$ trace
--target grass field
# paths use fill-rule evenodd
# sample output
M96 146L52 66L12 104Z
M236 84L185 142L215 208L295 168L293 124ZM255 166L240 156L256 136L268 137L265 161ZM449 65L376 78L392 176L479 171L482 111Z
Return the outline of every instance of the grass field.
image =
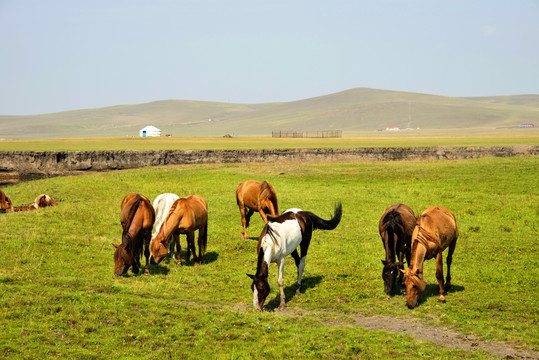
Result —
M414 339L403 330L397 334L353 326L352 315L383 315L428 324L538 352L538 283L539 161L535 158L511 158L468 161L225 165L164 167L45 179L20 184L4 189L16 205L29 203L42 192L60 200L58 206L25 213L0 214L0 322L2 326L0 358L117 358L286 358L489 358L493 355L481 351L469 352ZM343 201L343 218L336 230L314 232L304 275L304 293L294 296L295 267L290 257L285 268L285 284L289 313L253 311L250 279L244 274L255 272L256 241L263 224L259 216L253 216L249 241L241 240L241 223L233 192L238 183L250 178L272 182L278 194L280 210L295 206L329 219L336 201ZM120 243L119 209L123 196L136 191L153 199L162 192L202 195L209 203L209 240L205 263L195 268L191 261L181 266L166 260L150 269L151 274L114 278L112 242ZM460 232L452 268L454 290L447 294L447 304L438 304L434 260L425 263L427 289L418 308L409 311L402 296L386 297L381 277L383 249L376 225L386 206L399 202L408 203L417 214L432 205L442 205L455 212ZM276 265L271 265L269 306L279 305Z
M257 138L247 137L226 138L212 137L189 138L177 137L146 138L136 137L102 138L74 138L23 140L0 140L0 151L70 151L93 150L152 150L185 149L235 149L268 148L324 148L375 147L422 146L464 146L511 145L520 144L535 145L539 144L539 133L521 132L515 135L495 136L421 136L414 132L408 135L387 133L376 137L352 137L321 139L313 138L281 138L261 137Z

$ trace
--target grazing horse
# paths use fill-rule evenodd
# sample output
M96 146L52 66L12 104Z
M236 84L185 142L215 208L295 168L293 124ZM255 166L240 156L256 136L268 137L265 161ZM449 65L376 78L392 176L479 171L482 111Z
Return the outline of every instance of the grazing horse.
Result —
M133 273L137 274L141 265L140 258L142 253L143 245L145 246L144 254L146 259L145 271L144 275L149 275L149 244L151 237L151 233L155 218L155 212L149 200L145 196L138 194L129 194L123 200L121 206L121 214L120 218L123 230L122 237L122 242L120 245L112 244L116 249L114 255L115 267L114 274L118 276L125 275L131 266Z
M242 238L248 241L248 237L246 229L249 225L250 219L254 212L254 211L258 211L266 224L268 222L266 213L275 218L279 214L277 197L273 186L266 181L261 183L254 180L248 180L239 184L236 190L236 196L237 204L239 208L242 220L243 229Z
M260 236L257 249L258 261L255 275L246 274L252 279L253 303L255 309L262 310L264 302L270 292L270 287L268 282L269 266L272 261L279 265L278 283L280 290L280 309L285 307L284 281L283 276L286 255L291 254L295 261L297 268L297 274L296 295L300 295L302 274L305 266L305 261L313 230L319 229L326 230L332 230L339 224L342 213L342 206L340 202L335 208L333 217L329 220L324 220L312 213L296 209L288 209L279 216L269 219ZM301 252L301 258L296 250L299 245Z
M186 234L188 246L187 253L187 262L189 259L192 250L195 265L202 261L207 244L207 202L200 196L194 194L189 196L176 200L172 206L164 222L156 236L152 240L151 249L152 259L155 263L159 263L168 254L168 250L169 241L172 236L177 245L178 260L178 264L182 264L180 256L181 250L179 240L179 234ZM198 230L198 241L199 255L197 258L194 240L196 230Z
M406 259L408 266L410 263L410 246L412 233L416 222L415 214L411 208L403 204L395 204L386 209L379 222L379 231L385 250L385 260L382 260L383 266L382 276L384 283L384 292L391 296L394 292L395 279L399 273L398 283L398 287L401 287L403 295L406 295L406 287L402 284L403 275L398 269L404 269L403 256L406 255ZM394 262L397 255L399 262Z
M0 189L0 213L10 213L14 211L14 209L12 205L12 203L9 197L7 197L5 193Z
M458 235L458 231L455 217L451 211L441 206L433 206L424 211L418 219L412 235L412 243L411 262L406 271L401 270L404 274L404 280L407 290L407 304L408 308L412 309L418 305L419 298L426 287L426 283L423 279L423 262L436 256L436 276L439 286L440 302L445 303L445 292L451 290L451 280L450 269ZM446 260L447 266L447 273L446 282L444 288L442 252L447 248L449 248Z
M175 201L179 199L178 195L170 193L164 193L157 196L154 201L153 205L156 215L154 226L154 231L152 234L152 238L156 237L164 222L168 214L170 209ZM170 245L169 250L170 257L174 258L175 248L175 241L169 241L172 239L168 239ZM179 249L179 244L177 246Z
M39 208L43 208L49 206L55 206L58 204L57 203L53 198L46 194L42 194L35 198L34 202L28 205L15 207L14 206L13 211L17 212L22 211L27 211L34 210Z

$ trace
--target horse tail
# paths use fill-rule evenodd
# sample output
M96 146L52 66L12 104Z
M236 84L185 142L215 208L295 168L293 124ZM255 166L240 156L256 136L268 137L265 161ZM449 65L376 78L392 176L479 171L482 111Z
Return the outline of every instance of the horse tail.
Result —
M342 213L342 205L340 201L335 207L334 213L333 217L329 220L325 220L312 213L307 212L308 216L312 222L313 226L313 229L332 230L336 228L339 223L341 219Z
M204 234L201 240L202 240L201 244L199 244L202 250L202 254L205 254L206 251L208 234L207 233L208 227L208 223L207 220L204 226Z
M274 210L277 215L279 214L278 207L278 203L276 193L272 185L266 181L264 180L261 184L259 194L258 204L260 209L260 203L267 199L269 199L272 204L274 208Z

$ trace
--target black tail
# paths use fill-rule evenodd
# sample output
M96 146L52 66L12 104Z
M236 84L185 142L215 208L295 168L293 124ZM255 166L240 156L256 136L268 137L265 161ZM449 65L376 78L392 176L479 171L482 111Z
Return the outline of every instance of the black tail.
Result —
M341 219L342 213L342 204L339 202L335 207L334 213L333 217L329 220L325 220L312 213L308 212L310 218L313 224L313 229L332 230L336 228L339 223Z

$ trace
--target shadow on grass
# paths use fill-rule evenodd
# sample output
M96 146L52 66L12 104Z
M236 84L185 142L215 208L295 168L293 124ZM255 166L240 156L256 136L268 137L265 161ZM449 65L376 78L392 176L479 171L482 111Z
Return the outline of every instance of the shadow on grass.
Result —
M159 274L168 274L170 266L194 266L195 264L192 255L190 260L188 261L185 260L187 256L187 251L181 250L181 257L182 261L181 265L177 265L177 259L173 258L167 256L166 258L161 261L159 265L152 265L150 271ZM199 265L209 264L214 262L218 260L219 255L217 252L208 252L203 255L203 262ZM159 267L168 269L165 271L152 271L153 268L157 269ZM164 264L166 266L160 266Z
M438 284L429 284L421 296L419 300L418 305L419 306L426 301L427 298L434 297L439 297L439 288ZM456 285L452 284L451 290L450 290L445 294L446 300L447 302L447 299L448 295L450 300L451 293L459 292L465 290L464 286Z
M319 276L307 277L302 279L301 293L305 293L309 289L316 287L322 280L324 276L317 275ZM284 288L286 299L286 303L290 302L296 295L296 282L289 286ZM279 307L280 303L280 291L276 297L269 302L264 306L265 310L269 311L273 311L274 309Z

